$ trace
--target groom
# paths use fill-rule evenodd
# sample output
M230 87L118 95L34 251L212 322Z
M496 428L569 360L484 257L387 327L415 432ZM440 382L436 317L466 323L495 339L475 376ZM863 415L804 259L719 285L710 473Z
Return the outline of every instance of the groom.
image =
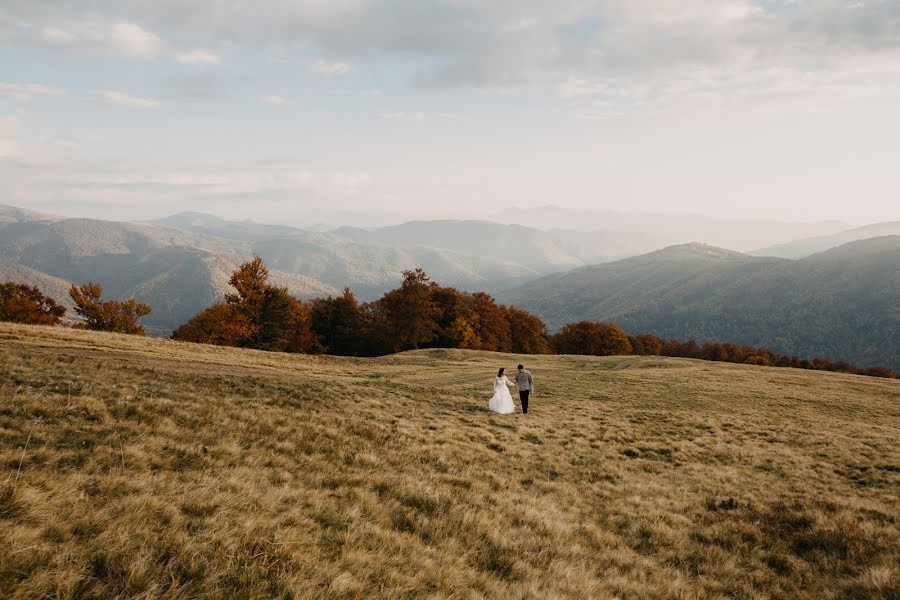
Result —
M519 364L517 368L517 372L515 376L515 381L518 388L523 413L527 414L528 410L528 402L530 394L534 388L533 378L530 372L525 369L523 365Z

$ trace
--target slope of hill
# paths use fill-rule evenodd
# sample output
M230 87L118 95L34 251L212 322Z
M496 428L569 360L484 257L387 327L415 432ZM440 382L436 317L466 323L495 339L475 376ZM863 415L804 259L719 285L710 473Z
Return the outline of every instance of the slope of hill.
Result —
M523 357L461 351L423 351L367 360L276 354L70 330L0 324L0 540L0 589L11 598L63 596L101 597L490 598L892 598L898 589L900 450L900 382L835 374L646 357ZM523 360L540 385L528 415L496 416L485 411L496 367Z
M840 232L830 235L806 238L755 250L749 254L757 256L766 256L796 259L803 258L851 242L871 238L892 235L900 235L900 221L873 224Z
M60 219L55 216L7 205L0 205L0 228L10 223L15 223L35 221L52 221Z
M501 299L537 313L554 328L575 320L613 320L634 333L651 332L664 337L735 342L757 346L769 346L779 352L849 361L864 365L882 364L897 369L900 362L900 235L855 242L799 261L753 257L695 244L673 247L643 256L546 277L499 295Z

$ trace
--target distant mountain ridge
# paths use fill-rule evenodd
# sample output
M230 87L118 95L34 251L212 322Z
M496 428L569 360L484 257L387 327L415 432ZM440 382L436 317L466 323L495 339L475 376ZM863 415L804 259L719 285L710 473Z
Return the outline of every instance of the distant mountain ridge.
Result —
M709 339L772 347L778 351L855 362L862 365L885 363L897 370L897 254L891 237L849 244L800 261L750 255L700 243L679 244L656 251L657 234L612 230L585 231L540 229L502 223L457 220L421 221L371 229L345 228L326 231L227 220L199 213L183 213L148 223L129 223L69 218L0 206L0 277L39 286L56 299L68 304L66 292L72 282L100 281L111 298L135 297L152 305L155 311L146 321L153 333L164 334L224 295L232 269L257 254L270 266L272 281L301 298L335 294L348 285L363 299L372 299L401 282L402 270L422 267L437 282L468 290L482 290L541 315L552 328L580 318L615 320L632 332L648 331L669 337Z
M900 236L886 236L854 242L801 260L756 257L699 244L680 245L637 257L548 276L498 295L501 301L516 304L541 316L552 328L583 319L614 321L633 333L651 332L664 337L732 342L757 346L769 346L779 352L849 361L864 365L883 364L897 370L900 361Z
M717 246L722 246L741 251L747 251L808 237L830 235L846 230L851 226L841 221L793 222L760 219L754 220L720 218L697 215L673 214L635 214L604 210L581 210L550 205L534 208L508 208L492 216L492 220L508 223L514 222L519 224L544 230L556 229L587 232L600 230L621 232L654 239L655 243L643 252L695 240Z
M428 245L382 243L376 240L357 240L331 232L312 231L284 226L228 221L200 213L183 213L148 223L126 223L45 215L10 207L0 207L0 279L13 279L40 286L60 302L70 304L66 292L72 282L100 281L111 298L137 297L153 306L154 312L144 320L154 332L163 333L176 327L200 310L223 297L231 271L242 261L259 254L269 265L273 283L286 286L300 298L336 294L345 286L351 287L364 299L375 298L401 281L403 270L423 267L438 282L466 289L496 291L540 277L544 273L522 263L493 256ZM566 255L548 269L560 270L578 262Z
M769 256L787 258L803 258L850 242L877 237L892 235L900 235L900 221L892 221L873 224L843 231L831 235L806 238L755 250L751 254L758 256Z

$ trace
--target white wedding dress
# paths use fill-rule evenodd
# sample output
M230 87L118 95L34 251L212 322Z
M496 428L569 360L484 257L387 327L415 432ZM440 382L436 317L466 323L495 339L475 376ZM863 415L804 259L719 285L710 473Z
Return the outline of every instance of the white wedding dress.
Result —
M507 386L512 384L505 375L495 379L494 386L494 393L489 402L489 410L501 414L509 414L515 412L515 406L509 390Z

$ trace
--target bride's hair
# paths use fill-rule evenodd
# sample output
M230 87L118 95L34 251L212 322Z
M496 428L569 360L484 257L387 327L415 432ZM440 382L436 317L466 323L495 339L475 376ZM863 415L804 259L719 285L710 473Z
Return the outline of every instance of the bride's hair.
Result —
M497 376L498 378L503 376L504 372L505 372L505 368L500 368Z

